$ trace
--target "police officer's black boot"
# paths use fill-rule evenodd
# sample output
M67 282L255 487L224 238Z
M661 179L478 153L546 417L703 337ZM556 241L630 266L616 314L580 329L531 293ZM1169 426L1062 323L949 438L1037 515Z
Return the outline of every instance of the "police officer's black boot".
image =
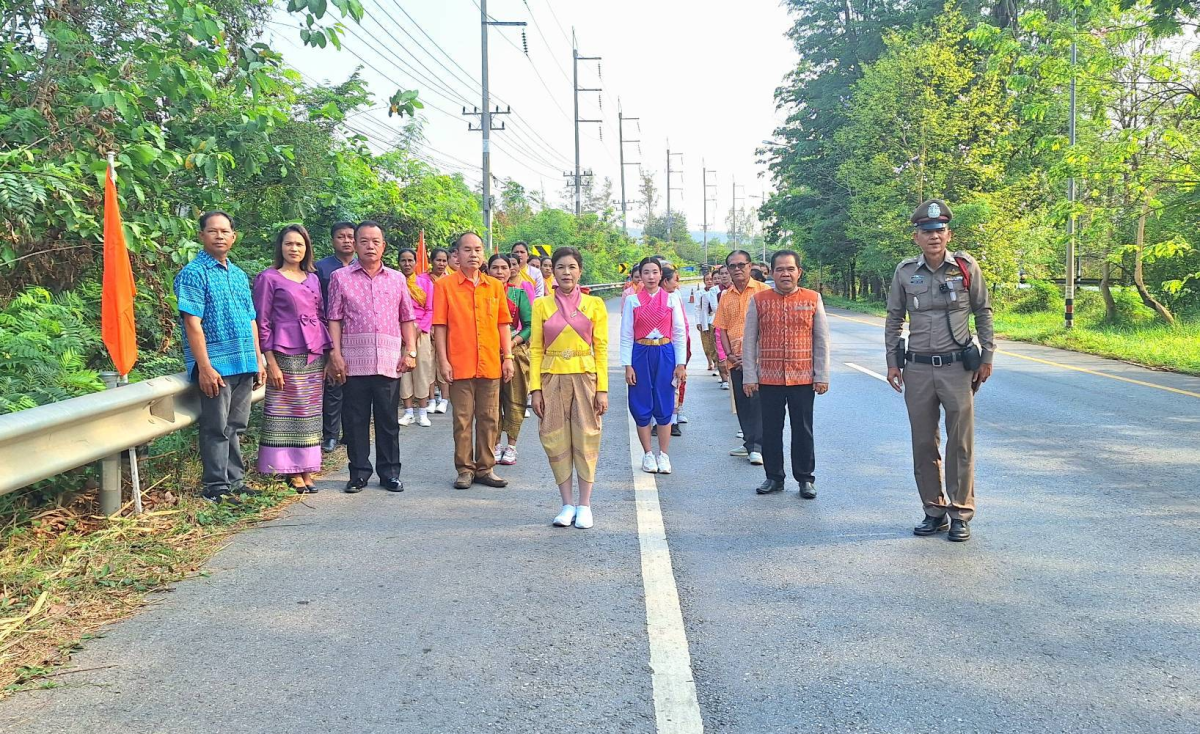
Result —
M948 536L948 540L955 542L963 542L969 540L971 536L969 525L967 521L959 519L955 519L951 521Z
M917 526L913 530L913 534L919 536L929 536L947 530L950 526L950 524L945 516L941 517L935 517L926 515L924 520Z
M803 499L815 499L817 495L817 491L813 482L809 481L800 483L799 489L799 496Z
M755 489L756 493L761 495L783 491L785 482L768 478L760 486Z

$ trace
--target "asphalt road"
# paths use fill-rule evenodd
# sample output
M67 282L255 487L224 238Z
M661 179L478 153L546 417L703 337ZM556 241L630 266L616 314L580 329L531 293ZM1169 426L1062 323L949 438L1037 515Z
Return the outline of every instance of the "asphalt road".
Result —
M634 485L624 387L615 366L591 531L550 528L559 501L531 418L521 438L519 464L500 469L510 488L454 491L448 418L402 431L406 492L343 495L338 475L278 521L240 535L211 561L208 574L179 584L142 613L87 643L58 689L20 693L0 703L0 731L25 732L646 732L670 730L657 722L650 640L645 609L673 603L658 584L644 583L639 531L647 532L634 500L657 487L701 719L708 732L1195 732L1200 730L1200 509L1200 380L1045 348L1006 343L977 402L977 515L969 544L910 535L922 514L913 483L903 399L867 371L882 372L882 320L842 313L832 319L834 354L831 392L817 399L818 500L800 501L793 481L784 495L755 496L762 470L726 454L738 443L729 399L694 354L686 412L691 420L671 451L675 473Z

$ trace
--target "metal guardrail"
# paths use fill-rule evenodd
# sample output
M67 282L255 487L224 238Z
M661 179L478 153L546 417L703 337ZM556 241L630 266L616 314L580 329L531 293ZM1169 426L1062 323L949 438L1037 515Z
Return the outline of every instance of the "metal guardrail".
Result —
M0 416L0 495L96 461L104 462L100 492L100 509L103 514L112 514L121 507L120 461L123 452L191 425L199 419L200 399L199 387L187 380L185 372L121 386L118 388ZM263 398L266 392L260 388L253 396L255 402Z
M145 444L191 425L198 420L200 408L199 388L188 380L185 372L121 386L109 390L0 416L0 495L97 461L101 462L100 512L108 516L121 508L121 455L131 447ZM586 285L593 294L621 291L625 282ZM258 389L252 398L255 403L265 397L265 389Z

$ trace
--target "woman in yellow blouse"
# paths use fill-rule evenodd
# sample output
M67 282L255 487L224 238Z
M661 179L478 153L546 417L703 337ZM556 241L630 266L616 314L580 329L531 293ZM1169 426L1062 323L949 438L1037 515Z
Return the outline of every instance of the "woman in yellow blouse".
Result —
M570 247L556 249L551 258L556 288L553 294L537 299L533 307L530 346L530 389L533 410L540 419L539 435L559 487L563 505L553 524L558 527L590 528L594 524L590 503L601 439L601 416L608 410L608 324L605 303L597 297L583 294L579 286L583 263L580 250ZM578 504L573 503L572 473L578 482Z

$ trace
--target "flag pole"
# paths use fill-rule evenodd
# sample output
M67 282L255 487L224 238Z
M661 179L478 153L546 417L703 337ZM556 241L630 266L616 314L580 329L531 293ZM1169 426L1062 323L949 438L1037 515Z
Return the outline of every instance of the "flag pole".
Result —
M130 470L131 490L134 514L139 515L143 513L143 507L140 483L140 475L136 447L130 447L128 451ZM115 185L115 151L109 151L107 155L108 165L108 173ZM128 384L128 373L119 375L117 385L122 386Z

